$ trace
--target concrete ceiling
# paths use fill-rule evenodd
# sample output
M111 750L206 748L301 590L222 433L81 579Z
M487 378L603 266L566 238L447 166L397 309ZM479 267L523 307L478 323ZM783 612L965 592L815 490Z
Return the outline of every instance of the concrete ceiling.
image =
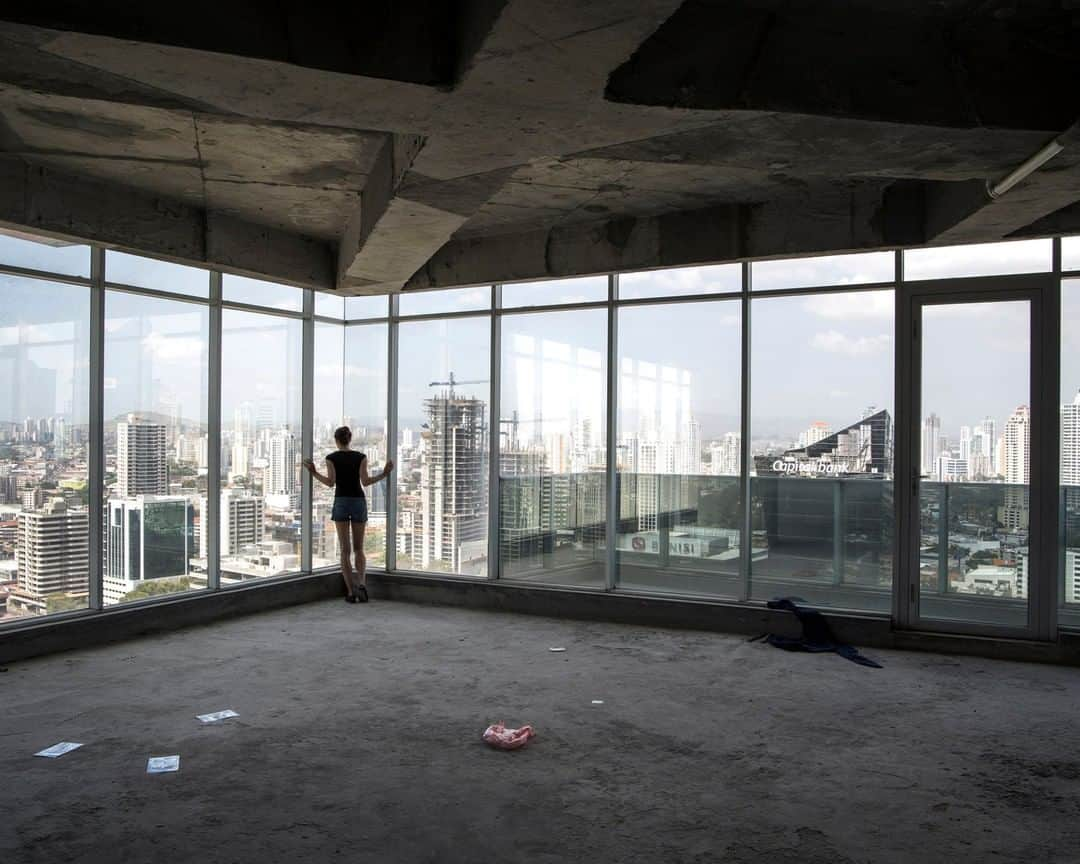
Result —
M1071 85L1080 79L1080 1L1072 0L949 0L920 4L894 0L599 0L586 4L541 0L416 0L397 4L229 3L150 4L134 13L126 2L13 3L0 17L0 223L347 293L373 293L753 257L984 240L1080 230L1080 154ZM984 189L1055 137L1066 149L1005 196L993 202Z

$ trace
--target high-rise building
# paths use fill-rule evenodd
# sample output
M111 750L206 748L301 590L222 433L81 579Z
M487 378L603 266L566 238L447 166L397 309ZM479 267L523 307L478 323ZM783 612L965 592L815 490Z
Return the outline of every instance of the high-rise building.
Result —
M34 596L65 592L79 593L88 591L89 552L88 548L89 522L87 511L69 509L63 499L51 499L41 511L19 513L16 546L17 577L19 586Z
M289 506L284 499L291 499L298 490L296 453L296 436L286 428L273 432L269 439L268 465L266 470L263 494L268 498L283 499L275 502L275 506Z
M1017 408L1006 422L1003 436L1004 448L1004 472L1005 482L1011 484L1027 485L1030 481L1030 409L1025 405Z
M167 446L167 429L165 425L140 421L133 415L129 415L128 421L117 424L117 490L119 495L126 497L141 495L162 495L168 493Z
M452 389L425 401L429 427L422 433L425 440L420 483L422 534L421 564L426 569L434 562L441 562L453 570L460 569L462 544L485 538L487 527L486 436L486 404L480 399L457 396Z
M1071 403L1063 404L1060 409L1061 453L1060 482L1064 485L1080 485L1080 391Z
M941 441L941 428L940 417L932 412L922 423L921 474L926 475L933 475L937 465L937 461L942 452Z
M828 422L816 421L800 434L797 448L802 449L814 444L823 439L829 437L832 433L831 426Z
M1029 521L1030 445L1030 409L1025 405L1017 408L1006 422L999 449L1000 472L1009 486L1004 493L1004 501L999 517L1005 527L1012 530L1026 529Z
M184 577L189 573L189 561L194 553L194 516L192 504L182 496L139 495L134 497L110 499L107 503L103 594L106 605L118 603L141 583L147 580Z
M223 556L239 554L245 547L253 546L263 540L265 506L262 498L235 490L229 489L221 492L219 517L220 527L220 554ZM206 497L202 497L199 502L200 524L205 527L200 531L199 544L199 557L204 559L208 557L208 530L205 526L209 526L208 502Z
M966 461L970 459L971 453L972 430L970 426L960 426L959 454L959 458Z
M713 442L710 448L711 466L711 474L721 476L734 476L739 475L741 462L741 436L737 433L730 432L725 434L721 440Z

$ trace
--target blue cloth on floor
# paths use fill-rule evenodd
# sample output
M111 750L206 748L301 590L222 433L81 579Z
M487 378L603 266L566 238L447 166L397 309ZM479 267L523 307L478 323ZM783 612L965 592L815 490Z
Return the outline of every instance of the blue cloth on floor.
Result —
M817 653L833 652L859 665L882 669L881 664L864 656L853 646L838 642L833 635L824 616L816 610L804 608L795 604L805 602L799 597L785 597L775 599L767 603L768 608L792 612L802 624L803 634L799 637L787 637L774 634L767 634L752 641L763 638L770 644L784 650Z

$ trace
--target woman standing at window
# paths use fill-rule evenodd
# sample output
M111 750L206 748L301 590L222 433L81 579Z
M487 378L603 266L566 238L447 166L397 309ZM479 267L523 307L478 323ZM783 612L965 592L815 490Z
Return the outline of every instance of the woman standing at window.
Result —
M321 474L310 459L303 463L313 477L328 487L336 488L331 517L337 532L340 550L342 571L346 589L346 601L352 603L369 601L366 586L366 558L364 552L364 537L368 514L364 487L372 485L388 477L393 467L393 461L388 459L379 475L372 477L368 474L366 455L350 449L352 434L349 427L343 426L335 430L334 437L337 449L326 456L326 475ZM350 558L350 549L355 556L355 569Z

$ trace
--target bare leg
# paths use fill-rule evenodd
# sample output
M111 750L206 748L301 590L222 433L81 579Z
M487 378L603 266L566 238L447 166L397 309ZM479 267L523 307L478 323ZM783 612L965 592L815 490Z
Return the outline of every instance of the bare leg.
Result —
M353 571L350 556L351 551L350 544L350 522L339 521L334 523L338 538L340 554L341 567L347 595L351 595L353 591Z
M366 558L364 550L364 544L366 523L360 522L352 522L352 538L353 550L355 558L357 575L357 584L360 586L366 586Z

